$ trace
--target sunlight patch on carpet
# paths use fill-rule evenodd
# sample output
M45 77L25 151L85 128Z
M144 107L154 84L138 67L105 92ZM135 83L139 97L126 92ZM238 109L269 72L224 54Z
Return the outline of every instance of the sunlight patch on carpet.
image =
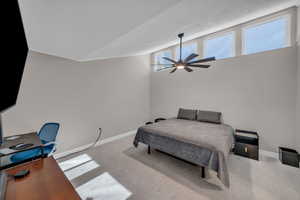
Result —
M129 198L130 197L132 193L129 191L122 185L116 180L107 172L105 172L99 176L76 188L76 190L80 196L82 200L125 200Z
M64 171L68 170L69 169L73 168L77 166L92 160L92 159L89 155L85 154L81 154L83 155L80 155L65 161L59 163L60 168Z
M99 164L92 160L93 161L90 161L77 167L73 168L70 170L64 172L67 178L70 180L74 179L100 166Z

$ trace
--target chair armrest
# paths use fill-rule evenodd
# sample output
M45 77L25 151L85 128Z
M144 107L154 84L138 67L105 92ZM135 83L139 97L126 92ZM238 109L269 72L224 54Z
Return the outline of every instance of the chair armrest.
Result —
M52 145L56 146L58 144L55 142L47 142L49 143L43 144L43 146L47 146Z
M52 151L48 153L48 157L52 155L56 150L56 147L57 143L55 142L49 142L45 144L43 144L43 148L44 147L51 145L54 145L52 150L50 150Z

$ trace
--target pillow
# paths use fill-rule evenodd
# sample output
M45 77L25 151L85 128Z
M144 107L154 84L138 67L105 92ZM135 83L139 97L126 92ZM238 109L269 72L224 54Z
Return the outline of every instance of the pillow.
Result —
M197 115L197 121L212 123L221 124L221 117L222 113L218 112L210 111L204 111L198 110Z
M196 120L197 110L184 109L180 108L178 112L178 114L177 118L180 119L192 120Z

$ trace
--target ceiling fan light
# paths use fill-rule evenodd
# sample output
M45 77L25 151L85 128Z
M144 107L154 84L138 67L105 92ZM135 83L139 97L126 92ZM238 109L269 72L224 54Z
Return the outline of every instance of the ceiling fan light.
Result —
M179 65L178 64L177 69L184 69L186 67L183 65Z

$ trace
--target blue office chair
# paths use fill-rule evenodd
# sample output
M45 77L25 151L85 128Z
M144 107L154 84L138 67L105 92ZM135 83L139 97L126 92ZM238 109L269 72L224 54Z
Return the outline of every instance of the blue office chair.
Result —
M43 125L38 134L39 138L40 138L42 143L43 143L43 147L44 155L47 156L51 156L56 150L56 144L55 142L58 131L60 126L59 123L47 123ZM11 162L15 163L20 162L26 160L32 159L36 157L41 155L41 150L39 147L38 149L34 149L14 154L14 155L10 157Z

